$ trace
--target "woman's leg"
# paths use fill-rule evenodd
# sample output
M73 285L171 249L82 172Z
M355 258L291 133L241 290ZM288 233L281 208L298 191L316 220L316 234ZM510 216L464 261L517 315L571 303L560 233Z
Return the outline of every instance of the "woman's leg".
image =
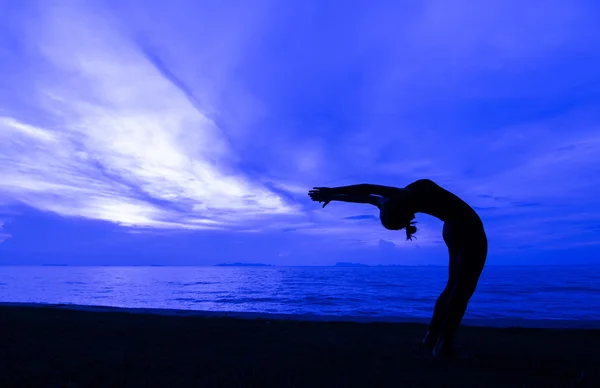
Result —
M454 338L465 313L470 299L474 293L486 260L487 252L487 241L484 235L483 237L471 242L458 252L456 263L456 281L453 289L447 298L445 313L438 341L434 350L434 354L441 356L452 353Z
M433 348L437 341L443 324L446 307L448 300L456 285L457 274L456 270L457 252L453 250L449 249L449 254L450 258L449 263L449 267L448 280L445 288L440 295L437 300L434 307L433 314L428 330L422 342L423 345Z
M433 348L437 341L443 324L446 307L447 302L456 285L457 275L458 248L453 244L452 231L450 225L445 224L443 228L443 238L448 248L449 258L449 263L448 280L445 288L440 295L437 300L434 307L433 314L428 330L422 342L423 345Z

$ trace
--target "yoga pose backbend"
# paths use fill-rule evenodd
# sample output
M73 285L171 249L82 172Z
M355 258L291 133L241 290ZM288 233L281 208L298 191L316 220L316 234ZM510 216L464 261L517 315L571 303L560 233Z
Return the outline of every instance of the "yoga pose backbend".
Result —
M416 229L412 221L417 213L425 213L444 221L442 234L449 251L449 275L447 285L437 300L428 332L422 342L426 346L432 348L435 357L446 357L454 355L453 340L467 308L468 303L475 290L486 260L488 247L486 234L481 219L471 207L457 196L428 179L420 179L402 188L368 184L362 184L330 188L324 187L316 187L308 193L313 201L322 202L324 208L330 201L338 201L373 204L380 209L380 219L383 226L391 230L405 229L407 238L411 240Z

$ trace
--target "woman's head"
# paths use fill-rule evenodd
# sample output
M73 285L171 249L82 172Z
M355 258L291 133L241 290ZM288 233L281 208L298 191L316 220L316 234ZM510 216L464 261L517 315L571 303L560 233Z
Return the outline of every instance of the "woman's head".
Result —
M386 229L393 230L400 230L405 228L406 230L407 239L411 240L414 233L416 233L417 229L414 225L413 220L415 216L409 207L407 200L397 199L383 199L378 206L380 210L380 219L382 224Z

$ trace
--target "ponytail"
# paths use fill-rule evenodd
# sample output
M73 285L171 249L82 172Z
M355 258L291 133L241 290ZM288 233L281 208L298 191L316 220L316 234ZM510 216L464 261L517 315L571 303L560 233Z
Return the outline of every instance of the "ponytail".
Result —
M417 222L414 221L410 221L405 227L406 236L406 240L411 240L411 242L414 236L415 240L417 238L413 234L417 232L417 228L413 225Z

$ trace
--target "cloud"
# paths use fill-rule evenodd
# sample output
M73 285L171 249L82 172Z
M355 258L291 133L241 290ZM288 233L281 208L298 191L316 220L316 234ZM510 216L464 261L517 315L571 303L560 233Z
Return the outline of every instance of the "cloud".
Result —
M67 216L79 216L138 226L201 228L225 227L258 217L297 214L294 206L258 182L252 182L236 166L237 161L224 134L213 121L197 109L185 91L151 63L136 47L113 30L107 21L93 17L83 9L63 6L51 10L34 23L29 23L29 34L34 37L43 61L51 65L56 77L48 78L31 74L39 84L38 95L32 97L43 105L51 118L45 125L34 125L15 115L0 117L2 172L1 191L11 199L39 209L48 210ZM68 18L74 23L61 23Z
M393 248L396 246L393 242L380 239L378 244L380 249L384 249L384 250Z
M201 229L205 234L221 228L245 236L282 234L300 250L377 251L381 239L395 244L398 250L441 245L441 222L419 214L418 241L404 242L404 233L388 231L378 225L375 208L353 204L333 204L324 209L307 198L308 187L371 183L403 186L418 178L430 178L464 199L482 215L490 240L490 253L581 246L598 240L599 192L594 178L600 174L598 128L600 57L593 43L600 38L596 2L547 1L488 3L436 0L412 4L372 4L341 9L316 7L309 2L258 2L236 8L184 0L173 3L126 0L119 2L22 3L0 17L0 70L12 76L0 80L0 208L20 204L68 216L108 221L128 226L130 232L159 233L158 229Z
M355 215L357 216L353 216L343 217L343 219L350 220L378 220L378 218L376 216L372 215Z
M0 219L0 244L4 241L11 237L9 234L5 232L4 228L3 228L6 221L2 219Z

